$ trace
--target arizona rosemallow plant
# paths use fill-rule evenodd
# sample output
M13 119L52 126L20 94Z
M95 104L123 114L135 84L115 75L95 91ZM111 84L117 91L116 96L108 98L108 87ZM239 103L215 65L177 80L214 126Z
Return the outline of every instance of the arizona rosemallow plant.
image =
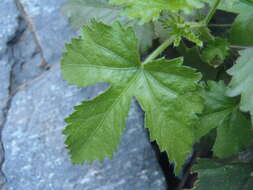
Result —
M216 189L229 190L253 190L253 166L251 153L253 134L252 130L253 108L253 0L113 0L109 2L105 0L69 0L63 10L76 28L85 23L81 28L80 37L73 39L66 47L61 63L62 77L71 84L82 87L98 83L105 82L109 84L108 90L91 100L84 100L66 120L67 126L62 133L66 135L66 145L73 163L77 164L90 163L96 160L101 161L107 157L111 158L116 151L124 129L132 98L136 99L145 113L145 126L149 131L151 141L156 141L161 151L165 151L170 159L175 165L175 173L179 174L183 165L193 150L199 155L201 150L211 148L212 157L198 159L191 170L198 173L198 179L193 189L202 190ZM85 19L87 7L95 11L94 18ZM159 39L160 45L148 55L154 39ZM224 24L224 20L230 22ZM169 55L168 51L174 52Z

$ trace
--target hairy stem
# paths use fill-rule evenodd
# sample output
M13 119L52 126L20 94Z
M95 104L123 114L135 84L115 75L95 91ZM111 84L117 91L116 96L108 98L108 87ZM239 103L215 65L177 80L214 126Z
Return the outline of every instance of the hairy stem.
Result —
M175 38L176 37L172 36L170 38L165 41L151 54L147 57L143 63L143 64L147 64L149 62L153 60L161 54L168 46L172 44Z
M207 25L209 23L215 13L218 6L222 0L216 0L216 1L209 12L207 16L205 17L204 21Z

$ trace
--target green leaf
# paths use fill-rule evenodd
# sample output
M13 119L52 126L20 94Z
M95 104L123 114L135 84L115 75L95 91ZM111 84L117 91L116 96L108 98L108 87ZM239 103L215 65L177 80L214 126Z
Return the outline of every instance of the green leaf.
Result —
M253 188L253 178L252 174L253 168L253 164L225 164L220 162L204 159L202 159L198 161L198 163L194 166L193 170L194 172L198 172L198 178L193 189L194 190L252 190Z
M123 4L127 15L131 17L140 19L142 24L151 20L156 20L160 15L163 10L179 11L180 10L188 11L188 12L193 8L198 8L202 7L202 0L111 0L111 3L115 5L119 5Z
M253 48L248 48L248 49L241 51L240 52L240 56L236 62L236 63L228 72L231 76L232 74L232 79L229 85L229 89L227 91L227 95L233 97L241 95L240 110L246 112L250 112L252 117L252 122L253 120L253 74L252 76L253 70Z
M231 31L229 33L229 42L234 45L248 46L252 46L253 44L253 36L251 35L253 31L253 3L250 3L250 1L244 0L222 0L218 8L225 11L234 13L239 14L232 25ZM214 3L214 0L207 0L210 4Z
M208 133L212 129L217 128L217 134L215 142L213 149L214 154L219 157L223 158L231 156L245 149L249 146L252 141L253 135L251 128L251 124L249 120L247 120L243 114L239 112L238 107L238 103L237 99L232 98L225 96L226 90L226 85L222 82L217 83L209 81L208 86L202 95L205 101L205 109L203 115L201 119L198 135L200 137Z
M252 46L253 44L253 38L251 34L252 34L253 30L253 3L249 1L252 1L250 0L222 0L218 8L225 11L234 13L239 14L232 25L231 31L229 33L229 42L234 45L248 46ZM214 3L214 0L207 0L210 4Z
M68 17L71 25L74 29L78 29L82 26L89 23L91 19L95 19L102 22L106 24L111 24L116 21L118 21L125 25L133 26L137 36L140 40L140 46L141 52L147 51L152 45L153 40L155 35L154 32L154 28L151 23L147 23L143 25L138 25L138 23L134 21L129 21L128 18L124 17L120 14L121 10L120 8L109 4L107 0L68 0L64 6L62 10L64 14Z
M170 60L163 59L155 60L146 64L141 64L138 43L134 31L130 28L125 29L118 23L108 26L98 22L92 21L91 25L84 27L80 38L72 40L72 42L66 46L67 50L64 54L61 65L63 77L72 84L79 86L85 86L101 82L106 82L110 84L110 88L103 94L90 101L84 101L81 105L76 107L76 110L66 121L68 125L63 134L67 135L66 145L70 150L70 154L74 163L81 163L85 160L91 161L96 160L101 160L107 157L111 157L113 152L115 152L124 128L127 115L132 97L136 97L145 112L145 125L150 131L151 140L156 140L162 151L166 151L169 155L170 159L177 164L177 173L192 149L195 138L195 123L199 120L196 114L202 112L202 99L196 92L201 75L193 69L183 66L181 58ZM177 139L184 139L183 141Z
M215 40L209 41L206 43L206 47L202 49L202 58L205 62L214 67L217 67L222 64L229 53L229 47L230 45L227 40L222 38L217 37L213 39Z
M246 0L222 0L219 5L218 8L218 9L229 12L240 14L240 13L244 13L248 12L252 10L252 4L250 3ZM215 3L215 0L204 0L211 6Z
M107 0L68 0L62 9L63 12L69 19L70 24L75 28L78 29L84 24L88 24L91 19L95 19L105 23L110 24L119 19L120 9L114 6L109 5Z
M229 39L230 43L234 45L245 46L253 46L253 34L252 36L253 30L253 5L251 9L251 10L243 13L238 16L237 17L234 22L231 29Z

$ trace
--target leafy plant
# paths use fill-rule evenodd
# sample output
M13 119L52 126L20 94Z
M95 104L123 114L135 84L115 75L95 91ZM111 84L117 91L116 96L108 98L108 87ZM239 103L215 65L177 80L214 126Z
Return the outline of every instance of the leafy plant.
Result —
M211 151L212 155L208 160L200 160L193 170L199 174L195 189L201 190L206 189L240 189L244 190L253 189L251 174L253 165L250 158L244 163L237 157L244 151L249 150L252 145L253 97L253 41L251 32L253 20L253 4L251 0L179 0L113 0L109 3L105 0L90 1L86 0L69 0L63 10L74 26L84 24L80 32L80 37L74 39L67 45L61 62L62 76L71 84L82 87L102 82L110 84L106 91L93 99L88 101L83 101L65 121L68 125L63 132L67 136L66 143L73 163L80 164L97 160L101 161L106 157L111 158L117 147L125 127L125 122L131 103L131 98L136 98L145 113L145 127L149 130L151 141L156 141L162 151L166 151L171 162L175 163L175 173L179 174L183 165L193 151L197 152L197 157L204 148L198 148L207 144L212 147ZM233 14L236 18L231 22L226 24L222 23L220 17L215 15L218 8L224 16ZM158 38L161 43L151 54L149 50L154 38ZM231 180L235 181L236 177L246 183L236 182L221 183L221 181ZM87 10L92 10L94 15L87 18ZM179 56L167 53L167 49L174 52ZM210 82L209 78L216 79ZM210 138L211 141L203 142ZM184 185L180 184L179 189Z

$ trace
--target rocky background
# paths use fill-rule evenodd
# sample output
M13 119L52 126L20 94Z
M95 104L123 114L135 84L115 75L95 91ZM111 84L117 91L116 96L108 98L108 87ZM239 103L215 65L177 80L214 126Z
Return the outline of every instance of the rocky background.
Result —
M64 137L60 131L65 127L64 118L73 111L71 106L79 104L83 98L90 99L105 89L106 85L98 85L81 89L69 85L61 78L59 64L64 45L72 37L77 35L70 27L64 15L60 12L65 0L0 0L0 128L1 132L0 165L1 169L0 182L0 189L7 190L162 190L166 189L165 180L154 152L149 142L147 133L143 127L143 114L138 105L133 101L132 107L127 120L127 126L118 150L115 154L113 160L106 160L102 163L95 163L91 165L77 166L72 165L64 147Z

